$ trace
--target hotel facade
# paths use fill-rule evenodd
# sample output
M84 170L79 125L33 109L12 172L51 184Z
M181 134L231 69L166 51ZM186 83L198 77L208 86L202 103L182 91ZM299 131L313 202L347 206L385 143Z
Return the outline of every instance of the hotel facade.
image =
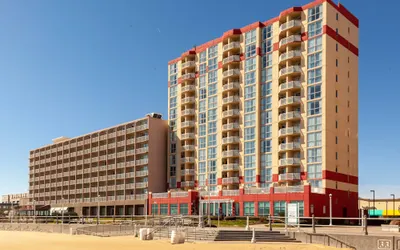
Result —
M169 126L168 141L168 166L167 179L169 192L149 193L149 212L153 214L195 214L208 212L236 216L284 215L288 203L298 203L301 216L329 216L330 194L333 216L358 216L358 19L342 5L329 0L318 0L301 7L294 7L281 12L279 16L265 22L257 22L242 28L229 30L220 37L190 50L168 63Z
M91 216L96 216L98 206L101 216L118 216L142 214L146 213L145 204L148 197L148 192L166 192L166 171L167 147L166 143L168 127L167 121L161 119L159 114L151 114L143 118L77 137L71 138L61 137L53 140L53 144L38 148L30 151L29 178L29 189L30 205L35 207L36 211L41 210L73 209L78 215Z

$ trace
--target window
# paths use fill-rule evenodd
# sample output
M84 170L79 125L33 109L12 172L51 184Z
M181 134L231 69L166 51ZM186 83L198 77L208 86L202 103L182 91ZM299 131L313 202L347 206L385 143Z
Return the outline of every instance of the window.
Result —
M204 88L200 89L199 90L199 96L200 100L205 99L207 96L206 92L208 91Z
M170 97L173 97L177 95L177 86L171 86L170 89Z
M208 54L210 59L211 58L216 57L218 54L218 45L214 45L216 46L213 46L208 49Z
M245 34L245 44L248 44L256 42L256 38L257 34L256 33L256 29L254 29L246 33Z
M177 97L172 97L174 98L170 98L170 108L175 108L177 104Z
M311 148L313 149L308 149L307 154L308 157L307 162L310 163L317 162L321 162L322 160L322 149L320 148Z
M217 184L216 179L216 173L210 173L209 176L208 181L209 185L213 185Z
M272 148L271 143L272 145L271 140L264 140L266 141L261 141L261 153L271 152L273 150L271 150Z
M199 161L203 161L206 160L206 151L203 149L202 149L198 151L199 153L198 152L199 157Z
M299 217L303 217L304 215L304 202L302 201L290 201L290 203L295 204L297 203L298 208L299 212Z
M264 124L272 123L272 112L270 111L265 111L261 113L261 123Z
M336 42L336 51L338 51L338 44Z
M208 148L208 159L212 159L216 158L217 152L216 153L216 148L214 147L210 148Z
M217 96L211 96L213 97L209 97L208 100L208 108L217 108Z
M255 84L256 79L256 75L254 70L253 72L245 73L245 85Z
M322 50L322 36L319 36L313 39L308 40L308 53L311 53L316 52Z
M251 113L253 114L245 114L244 121L244 126L247 127L251 126L255 126L255 113Z
M308 164L307 175L308 179L321 179L322 177L322 165L320 164L310 164L309 166Z
M170 155L170 165L175 165L176 163L176 155Z
M208 73L208 83L212 83L217 82L218 78L217 70L213 71L212 71Z
M322 18L322 5L319 5L309 9L308 12L308 22L311 22L319 19Z
M308 115L313 115L320 114L322 112L321 101L321 100L317 101L312 101L307 103L307 104L308 112L307 110Z
M270 95L271 93L271 82L268 82L261 85L261 95L263 96Z
M317 83L322 81L322 68L318 68L310 70L308 72L308 84L310 84Z
M338 113L338 106L336 104L336 108L334 109L336 109L336 113Z
M272 68L265 68L267 69L263 69L262 72L262 80L261 78L262 82L264 82L271 81L272 79Z
M340 14L336 13L336 20L339 20L339 15Z
M178 205L180 206L180 213L178 214L183 215L188 215L188 204L186 203Z
M272 126L270 125L264 125L266 126L262 126L261 129L261 137L262 139L271 138L272 134Z
M312 37L318 35L322 33L322 21L318 21L308 25L308 33L309 37Z
M170 144L170 153L173 153L171 154L176 153L176 144Z
M308 133L307 138L307 147L311 147L320 146L322 145L322 133L320 132L315 132L313 133Z
M173 86L177 84L177 75L171 75L170 78L170 86Z
M216 56L215 58L209 59L208 62L208 69L209 71L216 70L218 68L218 64Z
M178 69L176 62L175 64L171 64L170 67L170 74L173 75L171 74L176 74Z
M286 216L286 202L284 201L278 201L274 202L274 216Z
M207 62L206 61L207 54L206 56L206 51L204 51L200 53L199 56L199 63Z
M245 64L245 72L248 72L256 69L256 58L254 57L252 58L246 59Z
M213 135L208 135L208 146L215 146L216 144L217 139L217 135L215 134L211 134Z
M205 186L206 184L206 176L205 174L201 174L197 176L199 177L198 178L199 186L202 187L200 186ZM206 171L202 172L204 173Z
M170 204L170 215L177 215L178 213L178 205L176 204Z
M205 136L206 134L206 125L202 124L204 125L199 125L199 136Z
M338 160L338 152L336 152L336 160Z
M208 88L209 96L214 95L217 93L217 85L216 83L214 84L209 84Z
M244 202L244 216L254 216L254 202Z
M336 144L338 144L338 137L336 135Z
M158 215L158 204L152 204L151 208L152 206L151 213L154 215Z
M261 170L261 174L260 179L261 177L261 182L272 182L272 168L262 168Z
M248 58L256 55L256 44L254 43L255 44L248 45L246 46L245 51L246 58Z
M336 121L336 128L338 128L338 121Z
M200 113L199 116L199 124L203 124L206 123L206 113Z
M339 61L338 63L338 59L336 59L336 67L338 67Z
M245 103L244 107L245 113L247 113L255 111L256 104L256 100L254 99L250 100L246 100Z
M202 75L206 74L206 64L204 63L205 64L201 64L199 67L199 74Z
M271 109L272 107L272 96L267 96L269 97L263 98L261 100L261 108L262 110Z
M309 182L311 187L315 187L320 188L322 187L322 180L310 180Z
M199 88L204 88L206 85L206 76L202 75L204 76L200 76L199 79Z
M255 168L256 167L255 164L256 158L255 160L255 155L248 155L250 156L245 156L244 163L244 168L247 169Z
M178 110L174 109L171 109L170 112L169 116L171 120L172 119L176 119L176 111Z
M262 39L264 40L268 38L272 37L272 26L270 25L271 26L264 27L262 31Z
M309 69L321 66L322 64L322 52L319 52L308 56L308 69Z
M216 122L209 122L208 125L208 132L209 134L216 133L217 127Z
M268 202L258 202L258 216L268 216L270 213L270 203Z
M244 149L245 147L244 153L247 154L254 154L255 152L255 142L253 141L249 141L251 142L245 142Z
M312 85L314 86L309 86L308 89L308 100L312 100L314 99L321 98L321 85Z
M263 68L267 67L272 66L272 53L268 54L267 54L262 57L262 66Z
M160 214L163 215L168 215L168 204L160 204Z
M215 172L216 170L216 161L214 160L210 161L208 161L208 171L211 172Z
M254 140L255 138L255 127L251 127L249 128L245 128L244 133L244 140Z
M206 108L206 104L205 100L203 100L199 102L199 112L205 112Z
M246 99L255 98L256 92L256 85L251 85L253 86L249 86L245 87L244 92L244 98Z
M200 139L199 137L199 148L206 148L206 138L205 137L201 137Z
M336 73L336 82L338 82L338 75Z
M336 99L338 96L338 90L336 90Z
M262 53L264 54L268 53L272 51L272 39L264 41L262 43Z
M216 120L217 116L217 109L211 109L209 110L208 111L208 121L212 121Z
M255 169L251 169L249 170L245 170L244 173L245 177L244 175L244 182L247 183L251 183L255 182Z

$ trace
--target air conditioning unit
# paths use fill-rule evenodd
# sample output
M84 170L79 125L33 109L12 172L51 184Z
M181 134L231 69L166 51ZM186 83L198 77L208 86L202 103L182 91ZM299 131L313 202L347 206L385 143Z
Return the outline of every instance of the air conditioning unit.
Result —
M150 113L146 115L153 118L162 119L162 114L158 113L153 113L155 112L151 113Z

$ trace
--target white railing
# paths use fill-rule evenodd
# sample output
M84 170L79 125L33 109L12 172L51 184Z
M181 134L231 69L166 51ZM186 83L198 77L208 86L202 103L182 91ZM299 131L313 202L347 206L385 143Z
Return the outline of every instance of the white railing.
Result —
M182 113L183 116L190 115L194 115L195 114L195 110L193 109L185 109L187 110L183 110Z
M188 192L171 192L171 196L172 198L183 197L188 197Z
M193 187L194 185L194 181L183 181L182 183L181 181L181 186L184 187Z
M236 143L240 141L240 140L239 136L232 136L224 138L223 137L222 142L223 144Z
M279 160L279 165L281 166L292 165L296 165L300 164L300 158L286 158L288 159L283 159Z
M141 160L136 160L136 165L141 165L148 164L148 159L139 159Z
M139 142L137 143L147 141L149 138L147 135L145 136L137 137L136 140L136 142Z
M182 99L181 98L181 102L182 104L193 103L195 102L195 97L187 97Z
M194 163L195 159L194 157L185 157L181 158L181 163Z
M182 128L189 127L194 127L195 126L195 122L193 121L184 121L186 122L182 122L181 125Z
M299 96L290 96L292 97L283 98L279 100L279 104L280 106L287 105L295 103L297 103L301 102L301 97Z
M223 64L229 63L232 62L236 62L240 61L240 56L238 55L230 55L232 56L228 56L228 57L223 59Z
M301 20L292 20L290 21L289 21L280 25L280 31L283 31L289 29L293 27L298 27L302 25L302 24Z
M281 46L294 42L300 42L301 40L301 35L292 35L288 37L283 39L279 42L280 47Z
M246 188L248 189L244 189L244 193L247 194L268 194L270 193L270 189L268 188Z
M279 179L280 181L293 180L298 180L302 179L300 177L300 173L284 173L286 174L281 174L279 175Z
M148 152L148 147L142 147L144 148L140 148L136 149L136 154L139 154Z
M148 182L140 182L135 184L136 188L147 188L148 186Z
M186 134L182 134L181 137L182 140L189 139L194 139L195 138L195 134L193 133L184 133Z
M284 53L279 56L279 62L283 62L282 61L290 59L296 57L300 57L301 55L301 51L299 50L291 50L291 51Z
M136 177L139 177L148 176L148 170L144 170L140 171L136 171Z
M183 171L183 175L194 175L195 174L195 170L193 169L184 169Z
M317 187L311 187L311 193L324 194L325 194L325 188Z
M304 186L282 186L278 187L274 187L274 193L300 193L304 192Z
M201 197L206 197L211 196L209 197L215 196L219 196L219 192L217 191L200 191L199 194Z
M239 123L230 123L228 124L224 124L222 129L225 130L239 129L240 127Z
M285 143L279 144L279 149L280 151L287 150L291 150L300 149L300 143L298 142L293 142L289 143Z
M181 78L183 80L194 79L195 77L195 73L185 73L187 74L183 74Z
M225 196L239 196L240 194L240 190L222 190L222 195Z
M230 163L232 164L223 164L222 166L222 170L225 171L238 171L240 169L239 164L235 163Z
M195 146L193 145L186 145L182 146L183 150L186 151L194 151L195 150Z
M135 128L135 131L138 131L145 130L149 128L148 124L142 124L144 125L140 125Z
M300 118L301 116L301 112L299 111L294 111L285 113L279 115L279 121L280 121L296 118Z
M223 104L234 103L235 103L240 101L240 97L238 96L232 96L224 98L223 99Z
M223 72L223 77L225 77L223 78L232 76L236 75L240 75L240 70L238 69L230 69L232 70L228 70Z
M299 73L303 72L301 70L301 66L297 65L292 65L294 66L289 66L281 69L279 72L280 76L281 76L294 73Z
M230 157L239 156L240 152L239 154L239 150L229 150L227 151L223 151L222 154L223 157Z
M188 61L184 63L182 63L181 67L182 69L195 66L197 64L193 61Z
M168 192L165 192L161 193L154 193L152 194L152 198L168 198Z
M226 178L222 178L222 184L238 184L239 182L239 177L230 177Z
M223 86L223 91L225 91L235 89L239 89L240 87L240 83L238 82L230 82L232 83L228 83L224 85Z
M223 46L223 51L225 51L235 48L240 48L241 46L240 47L240 42L233 42L229 43Z
M279 130L279 136L284 135L289 135L293 134L300 133L300 126L295 126L293 127L283 128Z
M239 115L240 113L239 109L233 109L231 110L223 111L222 116L224 117L222 118L229 117Z
M148 198L148 195L146 194L136 194L135 199L138 200L144 200Z

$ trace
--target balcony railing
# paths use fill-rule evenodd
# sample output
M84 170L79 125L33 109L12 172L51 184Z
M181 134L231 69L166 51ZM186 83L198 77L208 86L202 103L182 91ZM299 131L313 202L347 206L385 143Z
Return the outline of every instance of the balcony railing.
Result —
M284 83L283 83L279 85L279 90L282 91L291 89L300 88L301 88L301 82L299 81L292 81Z
M280 159L279 162L279 166L295 165L299 165L301 161L300 162L300 158L288 158L286 159Z
M301 178L300 173L287 173L283 174L280 174L279 177L279 181L298 180L302 179Z
M182 158L181 159L181 163L194 163L195 162L195 158L193 157L184 157Z
M297 126L293 127L283 128L279 130L279 136L290 135L296 134L300 133L300 126Z
M181 68L183 69L191 67L195 67L196 65L197 64L193 61L188 61L186 62L181 64Z
M148 164L148 159L139 159L141 160L136 160L136 165L141 165Z
M240 101L240 97L238 96L231 96L229 97L223 98L223 104L238 103Z
M184 197L188 197L188 192L171 192L171 197L173 198Z
M301 70L301 66L297 65L292 65L294 66L289 66L281 69L279 72L280 76L282 76L294 73L299 73L303 72Z
M282 62L293 58L300 57L301 57L301 51L299 50L292 50L290 51L289 51L280 55L279 58L279 62Z
M195 138L195 134L193 133L185 133L181 135L181 139L183 140L190 139L194 139Z
M240 56L238 55L230 55L232 56L228 56L227 58L224 58L222 63L225 65L225 64L233 62L240 62Z
M240 70L238 69L230 69L232 70L228 70L223 72L223 78L224 78L232 76L240 75Z
M138 131L140 131L145 130L149 128L148 124L142 124L144 125L137 126L135 130Z
M224 85L223 86L223 91L234 90L236 90L240 88L240 83L238 82L230 82L232 83L228 83Z
M183 175L195 175L195 170L193 169L184 169L183 171Z
M222 153L222 157L236 157L240 155L240 154L239 150L230 150L226 151L223 151Z
M223 46L223 51L228 51L235 48L240 48L241 46L240 47L240 42L231 42Z
M285 113L279 115L279 121L290 120L288 119L300 118L301 116L301 115L300 111L294 111Z
M140 171L136 171L136 177L141 177L148 176L148 170L144 170Z
M283 39L279 42L279 45L282 46L295 42L300 42L301 40L301 35L292 35Z
M152 198L168 198L168 192L165 192L161 193L154 193L152 194Z
M135 197L136 200L144 200L148 198L148 195L146 194L136 194Z
M195 101L195 97L185 97L187 98L183 98L181 101L182 104L194 103Z
M239 177L230 177L226 178L222 178L222 184L238 184L239 182Z
M240 141L240 137L238 136L231 136L229 137L223 138L222 140L222 144L227 144L238 143Z
M182 146L182 149L185 151L194 151L195 150L195 146L193 145L186 145Z
M181 182L181 187L193 187L194 185L194 181L185 181Z
M279 100L279 106L283 106L293 104L297 104L301 102L301 97L299 96L290 96L292 97L283 98Z
M279 144L279 151L294 150L300 150L300 143L298 142L293 142L289 143L283 143Z
M182 116L196 115L195 114L195 110L193 109L186 109L182 111Z
M325 188L317 187L311 187L311 193L324 194L325 194Z
M181 78L183 80L187 80L196 78L195 77L195 73L185 73L187 74L183 74Z
M302 24L301 20L293 20L289 21L280 25L280 30L281 32L289 29L295 27L301 27Z
M186 122L182 122L181 125L182 128L190 127L194 127L195 126L195 122L193 121L184 121Z
M135 154L135 150L133 149L131 150L127 150L126 153L128 155L134 155Z
M148 151L148 147L144 147L136 149L136 154L138 154L147 153Z
M239 123L231 123L227 124L224 124L222 128L223 131L238 129L240 128L240 127Z
M240 170L239 164L237 163L231 163L227 164L223 164L222 167L222 171L236 171Z
M300 193L304 192L304 186L300 185L298 186L284 186L274 187L274 193Z
M224 118L236 116L238 116L240 113L239 109L230 109L232 110L223 111L222 116Z
M139 182L135 184L135 187L138 188L147 188L148 186L148 182Z
M208 196L212 197L215 196L219 196L219 192L217 191L201 191L199 192L200 196L205 197L210 197Z
M225 196L239 196L240 194L240 190L222 190L222 195Z
M248 188L244 190L244 193L247 194L268 194L270 193L270 189L268 188Z

